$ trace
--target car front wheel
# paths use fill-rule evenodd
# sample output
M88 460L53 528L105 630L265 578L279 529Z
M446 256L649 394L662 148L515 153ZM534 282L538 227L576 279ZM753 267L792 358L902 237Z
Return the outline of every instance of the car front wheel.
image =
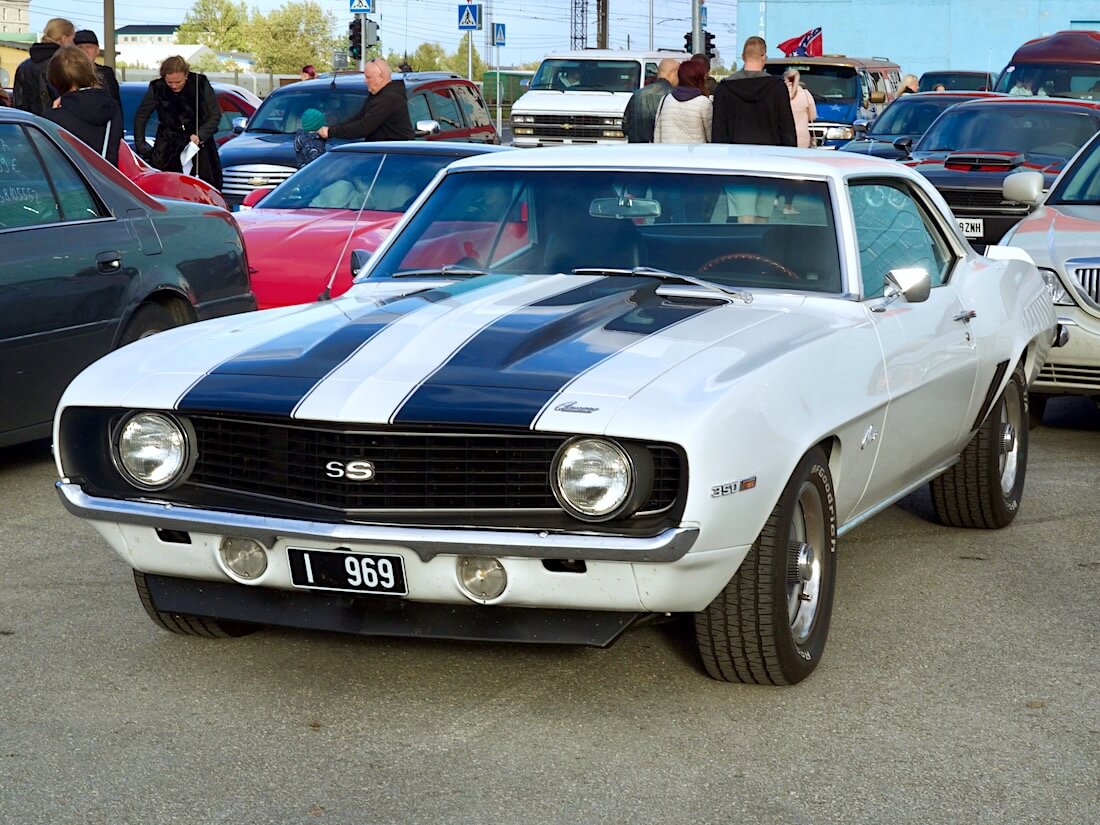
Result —
M729 583L706 609L695 615L696 641L707 673L717 680L755 684L790 685L803 680L815 669L822 654L830 622L836 574L836 530L835 497L827 459L822 449L814 448L801 459L747 557Z
M229 622L207 617L165 612L156 608L151 597L145 575L139 571L133 570L135 585L142 605L153 622L163 629L179 635L192 636L207 638L234 638L250 634L260 628L252 625L236 622Z

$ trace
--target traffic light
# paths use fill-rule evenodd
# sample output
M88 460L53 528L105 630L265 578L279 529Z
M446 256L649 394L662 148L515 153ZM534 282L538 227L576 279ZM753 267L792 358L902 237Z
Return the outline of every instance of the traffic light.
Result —
M353 19L348 28L348 50L350 58L357 61L362 58L362 20L360 16L356 15Z
M693 35L690 31L684 34L684 50L689 54L693 53Z
M369 19L366 21L365 38L365 46L370 47L377 46L379 42L379 37L378 35L379 27L378 23Z
M704 45L704 53L708 59L714 59L716 56L716 51L714 43L714 36L711 32L703 31Z

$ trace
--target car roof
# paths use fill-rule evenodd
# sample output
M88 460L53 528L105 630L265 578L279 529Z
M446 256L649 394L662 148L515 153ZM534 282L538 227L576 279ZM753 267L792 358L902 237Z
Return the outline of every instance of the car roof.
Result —
M743 173L757 175L844 179L852 175L865 174L900 176L917 181L923 186L926 179L895 161L857 154L785 147L719 144L682 145L670 144L628 144L623 145L547 147L529 151L519 150L465 158L455 162L448 169L458 171L476 168L561 170L597 168L619 170Z
M509 151L512 147L489 144L482 144L452 141L363 141L343 144L329 148L328 153L339 153L374 154L380 153L422 155L426 156L441 155L451 155L459 157L502 151Z
M782 65L797 64L851 66L857 68L899 68L898 64L886 58L876 57L866 58L841 55L825 55L820 57L801 57L797 56L778 58L770 58L766 59L766 65Z
M12 120L26 122L32 122L36 117L30 113L13 107L4 106L0 108L0 116L7 120Z
M543 59L557 60L584 59L650 60L668 58L686 60L692 56L680 50L640 51L623 51L607 49L586 49L548 53Z
M996 94L959 103L954 109L963 109L1013 106L1018 107L1030 106L1035 107L1061 106L1087 110L1100 114L1100 101L1093 101L1071 98L1064 98L1053 96L1024 96L1004 94Z

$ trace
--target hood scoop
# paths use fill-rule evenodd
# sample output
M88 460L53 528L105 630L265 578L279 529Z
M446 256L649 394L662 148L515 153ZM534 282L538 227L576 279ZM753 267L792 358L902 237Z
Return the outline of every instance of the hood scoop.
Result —
M994 171L1001 172L1016 168L1024 163L1026 159L1024 153L1014 152L956 152L947 156L943 163L946 168L964 171Z

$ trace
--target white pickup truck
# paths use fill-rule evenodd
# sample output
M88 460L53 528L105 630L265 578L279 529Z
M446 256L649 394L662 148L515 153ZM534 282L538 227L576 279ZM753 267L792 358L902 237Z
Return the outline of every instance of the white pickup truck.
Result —
M606 50L580 50L547 55L531 80L528 91L514 103L511 112L511 126L516 148L570 144L611 144L627 142L622 127L623 112L632 93L643 86L645 81L657 74L659 61L666 58L688 59L687 53L673 51L633 52Z

